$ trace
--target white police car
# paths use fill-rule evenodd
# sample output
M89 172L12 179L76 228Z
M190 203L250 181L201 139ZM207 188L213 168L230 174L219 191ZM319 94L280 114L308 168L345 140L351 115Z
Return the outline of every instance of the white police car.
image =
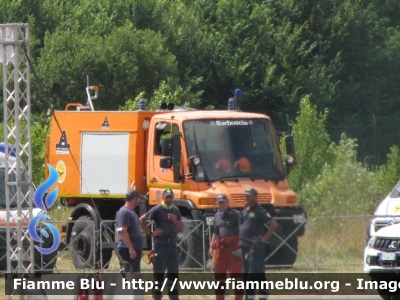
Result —
M395 186L391 192L378 206L374 214L376 216L371 220L367 230L367 237L369 238L376 232L380 229L387 226L394 224L400 223L400 180Z
M364 251L364 272L368 274L371 278L371 280L382 283L382 282L390 283L397 282L400 274L400 224L396 224L384 227L373 233ZM377 290L381 297L386 300L400 299L400 291L396 286L396 289L392 290L393 287L389 288L380 286Z
M373 233L364 251L364 273L384 272L386 273L393 272L400 272L400 224L397 224L385 227Z

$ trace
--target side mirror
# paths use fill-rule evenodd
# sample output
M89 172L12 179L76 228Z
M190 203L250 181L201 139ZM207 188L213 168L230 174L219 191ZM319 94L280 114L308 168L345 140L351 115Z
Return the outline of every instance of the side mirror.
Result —
M287 136L285 141L286 143L286 151L287 155L291 155L290 154L294 155L295 153L294 137L292 136Z
M172 159L170 158L164 158L160 159L160 168L169 169L171 168L172 164Z
M173 142L172 138L162 138L160 142L160 150L162 156L170 156L172 155L172 151L173 147L172 146Z

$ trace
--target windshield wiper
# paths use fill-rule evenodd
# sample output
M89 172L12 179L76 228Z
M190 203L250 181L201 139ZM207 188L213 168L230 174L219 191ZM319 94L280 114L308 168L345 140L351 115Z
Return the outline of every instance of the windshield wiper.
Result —
M253 174L249 176L250 180L255 181L253 180L261 179L266 181L271 180L265 176L257 174Z
M233 181L237 182L239 181L239 177L231 176L222 176L221 178L220 176L218 180L222 183L225 181Z
M276 182L276 183L280 181L285 179L285 176L283 175L279 177L273 177L267 180L270 180Z
M205 168L203 164L203 160L198 147L194 123L193 126L193 133L194 141L196 152L200 159L200 164L202 165L203 169L204 177L207 183L210 184L210 182Z
M255 181L253 180L261 179L266 181L271 180L264 177L266 176L260 176L262 175L253 174L255 175L243 176L227 176L219 177L219 179L217 179L221 182L228 181L233 181L237 182L240 180L250 180Z
M268 178L267 176L256 174L250 174L252 175L244 176L223 176L218 179L220 182L229 181L233 181L237 182L240 180L249 180L253 181L256 180L275 181L277 182L285 178L283 175L283 177L273 178Z

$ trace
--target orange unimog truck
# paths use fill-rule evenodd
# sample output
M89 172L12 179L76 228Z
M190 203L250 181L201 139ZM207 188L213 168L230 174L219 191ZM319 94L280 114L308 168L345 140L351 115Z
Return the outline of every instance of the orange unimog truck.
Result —
M270 239L266 255L275 252L265 264L284 265L293 265L296 259L298 244L298 237L304 234L305 212L300 206L296 194L288 189L283 162L275 129L269 117L263 114L242 112L233 109L225 111L198 111L185 108L155 111L146 111L141 102L141 111L94 111L89 90L94 87L88 87L88 105L69 104L65 111L55 111L51 123L51 132L47 139L46 162L59 171L58 193L65 205L74 208L66 226L66 242L72 250L71 254L75 267L79 269L93 266L93 260L97 267L106 265L111 257L113 248L104 236L104 230L100 224L102 220L114 220L116 212L123 204L126 192L133 182L142 197L138 210L140 215L161 202L162 191L167 187L174 189L174 203L179 209L184 219L204 221L204 226L196 227L191 221L186 227L181 244L180 259L181 267L200 267L203 262L203 249L208 250L208 245L203 245L203 237L217 209L216 196L221 193L227 194L231 207L242 210L245 204L244 190L249 187L257 189L259 202L279 222L277 237ZM290 136L287 142L287 168L295 164L293 140ZM94 227L88 227L88 221L94 221ZM147 237L146 246L152 247ZM229 99L231 107L234 100Z

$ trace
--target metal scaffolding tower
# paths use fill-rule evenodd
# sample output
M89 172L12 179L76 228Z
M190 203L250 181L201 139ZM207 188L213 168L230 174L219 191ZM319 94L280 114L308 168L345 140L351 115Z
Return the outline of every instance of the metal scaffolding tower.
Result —
M28 234L28 221L32 219L33 197L31 149L30 76L30 70L28 61L29 53L29 25L21 23L0 25L0 62L3 68L3 77L2 86L3 90L4 134L5 149L11 149L5 152L6 162L11 152L15 148L15 163L11 166L5 164L6 207L7 213L6 219L7 259L7 273L30 273L34 271L34 246ZM11 208L17 211L16 215L10 213ZM28 175L28 180L24 174Z

